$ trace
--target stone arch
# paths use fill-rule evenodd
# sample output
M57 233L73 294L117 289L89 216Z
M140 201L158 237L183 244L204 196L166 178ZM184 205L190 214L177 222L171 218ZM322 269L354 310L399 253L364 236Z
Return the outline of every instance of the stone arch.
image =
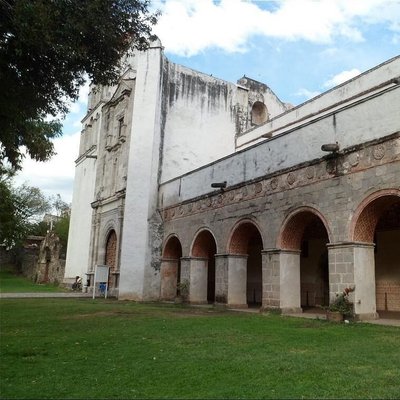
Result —
M205 250L210 241L213 241L215 245L215 251L217 254L217 244L215 236L211 230L206 227L201 227L203 228L198 229L194 236L194 238L190 247L190 255L193 257L207 257L207 253Z
M161 281L160 296L162 300L173 300L175 297L180 295L181 269L182 247L180 240L175 234L171 234L165 241L163 248L160 273L161 277Z
M167 238L164 243L162 257L164 258L173 259L177 259L182 257L182 247L181 242L176 234L172 234L167 237Z
M349 236L351 241L360 242L373 243L374 239L375 229L381 216L382 216L384 212L394 204L400 201L400 190L396 189L388 189L376 192L370 195L365 199L361 203L357 208L353 216L350 228L350 232Z
M369 298L376 297L371 311L378 311L379 315L384 317L393 312L400 313L400 276L398 242L400 244L400 189L385 189L371 194L360 203L355 212L350 227L350 237L356 245L368 247L370 252L354 266L359 272L355 290L366 289L361 293ZM375 297L373 293L375 288Z
M217 252L217 246L214 234L207 228L202 228L198 230L192 243L191 250L191 257L204 259L204 265L206 269L206 274L201 274L204 286L206 287L207 295L206 293L207 302L213 303L215 300L215 255Z
M245 219L236 223L232 229L228 241L227 252L230 254L240 254L244 255L248 253L248 247L250 239L254 235L259 235L262 243L264 242L262 237L261 230L257 223L253 220L249 219Z
M245 284L242 289L247 306L261 306L262 300L262 262L263 240L260 229L254 221L247 219L238 222L233 228L228 245L228 253L232 255L242 256L242 266L246 268L244 272Z
M307 227L308 226L318 221L322 224L325 229L329 242L331 242L331 232L328 224L324 216L317 210L311 207L301 207L291 212L285 219L280 230L277 242L277 247L281 249L290 250L301 250L301 242Z
M291 268L298 273L294 274L292 283L299 296L298 302L303 309L329 305L329 296L330 292L329 281L329 266L327 245L330 241L331 236L327 222L322 214L317 210L311 207L300 207L289 214L284 220L278 240L278 247L284 251L292 252L291 257Z
M259 101L257 101L252 105L251 114L251 121L252 125L256 125L257 126L263 124L263 123L268 121L268 111L266 106L263 102Z

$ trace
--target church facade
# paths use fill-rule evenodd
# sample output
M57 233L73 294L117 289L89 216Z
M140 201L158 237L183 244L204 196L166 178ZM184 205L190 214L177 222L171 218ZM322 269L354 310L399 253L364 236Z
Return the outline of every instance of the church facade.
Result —
M170 62L164 55L160 42L154 42L146 52L136 53L126 60L126 69L116 87L91 88L87 114L84 119L79 155L77 161L65 281L86 274L89 290L93 285L94 265L110 265L109 283L112 293L121 299L172 301L183 287L187 288L189 301L193 303L221 303L231 307L249 307L278 308L285 312L299 312L307 307L326 306L345 288L354 288L352 298L358 318L377 318L379 311L400 311L400 115L400 57L393 59L296 107L283 103L268 86L246 77L233 84Z

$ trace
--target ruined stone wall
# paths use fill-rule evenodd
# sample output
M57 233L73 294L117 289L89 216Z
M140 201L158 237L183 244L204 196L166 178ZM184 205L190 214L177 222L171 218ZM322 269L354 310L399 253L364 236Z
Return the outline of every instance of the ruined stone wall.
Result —
M53 283L58 284L63 281L65 270L65 261L60 259L60 249L61 245L58 237L55 232L49 232L41 243L38 255L35 274L36 274L36 282L43 283Z
M2 266L8 264L10 264L14 262L14 258L11 252L7 250L6 250L5 246L0 245L0 265Z
M21 272L24 276L33 281L37 282L38 275L37 268L37 264L39 257L39 248L23 248L19 253L17 259L17 270Z

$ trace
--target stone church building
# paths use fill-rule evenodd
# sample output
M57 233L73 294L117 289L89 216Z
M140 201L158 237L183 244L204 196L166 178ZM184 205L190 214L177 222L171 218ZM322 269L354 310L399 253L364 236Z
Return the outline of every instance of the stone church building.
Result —
M164 56L160 41L156 41L146 52L137 52L126 59L126 69L115 87L91 87L77 160L65 281L70 281L80 274L91 290L95 265L108 265L110 269L109 283L112 293L120 299L145 300L174 300L183 284L187 286L190 303L222 303L230 307L249 307L278 308L285 312L299 312L308 307L325 306L346 288L355 288L352 298L359 319L377 318L379 311L400 311L400 56L392 59L296 107L282 102L267 85L245 77L230 83L171 62Z

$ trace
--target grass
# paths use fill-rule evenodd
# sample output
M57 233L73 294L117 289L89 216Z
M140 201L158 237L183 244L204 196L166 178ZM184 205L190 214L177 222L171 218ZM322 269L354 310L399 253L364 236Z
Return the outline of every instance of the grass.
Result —
M59 292L64 290L56 285L52 284L37 284L31 281L25 277L21 275L15 273L12 266L5 265L0 267L0 292L5 293L17 293L50 292Z
M1 304L2 336L1 341L1 398L205 398L214 399L237 398L397 398L400 392L400 352L398 328L363 324L335 324L324 321L287 318L276 315L249 314L169 305L141 304L111 300L71 299L2 299Z

